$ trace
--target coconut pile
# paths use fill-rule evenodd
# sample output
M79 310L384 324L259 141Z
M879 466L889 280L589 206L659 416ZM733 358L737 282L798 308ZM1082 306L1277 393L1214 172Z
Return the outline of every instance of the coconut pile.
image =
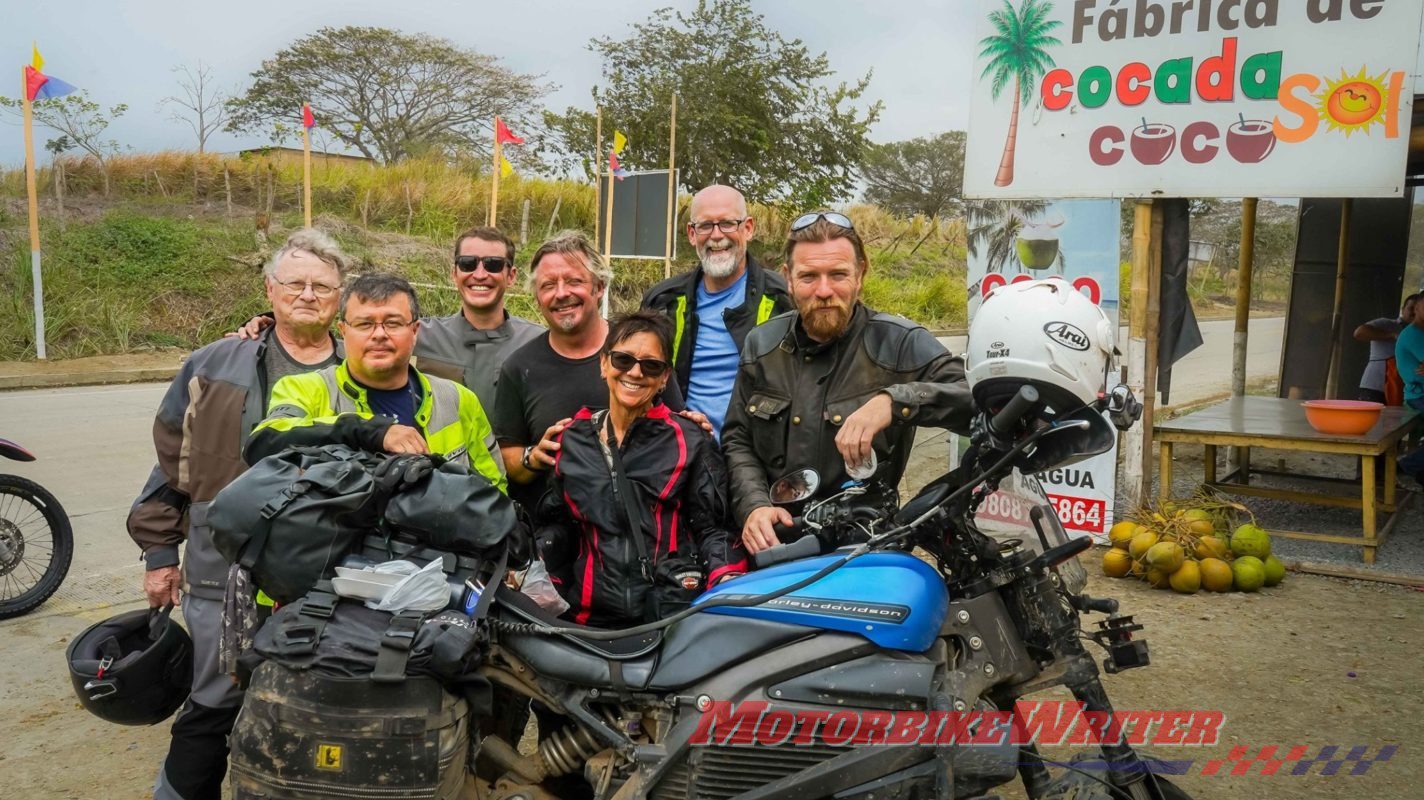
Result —
M1214 592L1255 591L1281 583L1285 575L1285 565L1271 554L1270 533L1258 526L1246 506L1201 493L1189 501L1147 505L1136 510L1129 518L1114 524L1109 533L1112 547L1104 554L1102 568L1108 577L1132 577L1147 581L1153 587L1191 595L1203 589Z

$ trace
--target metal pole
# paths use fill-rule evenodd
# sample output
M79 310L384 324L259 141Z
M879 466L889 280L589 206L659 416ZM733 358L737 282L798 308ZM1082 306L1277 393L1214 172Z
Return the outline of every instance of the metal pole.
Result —
M36 351L37 360L47 359L46 350L40 239L38 216L38 205L33 142L33 121L32 106L25 80L25 74L22 67L23 127L26 160L25 164L29 219L29 236L30 240Z

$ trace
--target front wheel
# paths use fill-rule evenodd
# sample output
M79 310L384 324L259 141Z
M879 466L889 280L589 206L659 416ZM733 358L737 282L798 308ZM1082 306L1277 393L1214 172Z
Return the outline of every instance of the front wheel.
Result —
M1032 795L1037 800L1121 800L1125 798L1148 800L1192 800L1191 796L1162 775L1168 771L1166 763L1141 753L1138 758L1146 765L1151 773L1144 782L1128 789L1113 787L1107 784L1107 773L1101 752L1093 751L1074 755L1069 761L1062 763L1047 761L1049 766L1063 770L1042 792Z
M73 535L68 516L56 498L47 490L32 481L14 475L0 475L0 620L25 614L37 608L58 589L69 569L73 552Z

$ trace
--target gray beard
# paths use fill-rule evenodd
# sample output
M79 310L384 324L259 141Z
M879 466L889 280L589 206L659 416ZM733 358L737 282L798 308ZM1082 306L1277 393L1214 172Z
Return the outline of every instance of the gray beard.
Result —
M715 251L707 250L700 260L704 272L711 277L719 279L728 277L735 272L742 258L739 248L734 247L721 251Z

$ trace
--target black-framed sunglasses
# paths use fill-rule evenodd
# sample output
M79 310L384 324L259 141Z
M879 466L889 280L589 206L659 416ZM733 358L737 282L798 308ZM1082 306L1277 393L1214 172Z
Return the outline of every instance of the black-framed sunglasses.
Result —
M629 372L635 364L639 365L644 376L651 378L659 378L669 367L668 362L657 359L640 359L629 353L614 350L609 353L610 362L613 368L620 372Z
M838 212L813 212L802 215L792 222L790 232L797 232L810 226L819 220L824 219L832 224L845 229L854 230L853 224L849 217Z
M499 256L470 256L462 255L455 258L455 266L460 272L473 273L482 264L487 272L494 274L502 272L512 266L512 262L507 258Z

